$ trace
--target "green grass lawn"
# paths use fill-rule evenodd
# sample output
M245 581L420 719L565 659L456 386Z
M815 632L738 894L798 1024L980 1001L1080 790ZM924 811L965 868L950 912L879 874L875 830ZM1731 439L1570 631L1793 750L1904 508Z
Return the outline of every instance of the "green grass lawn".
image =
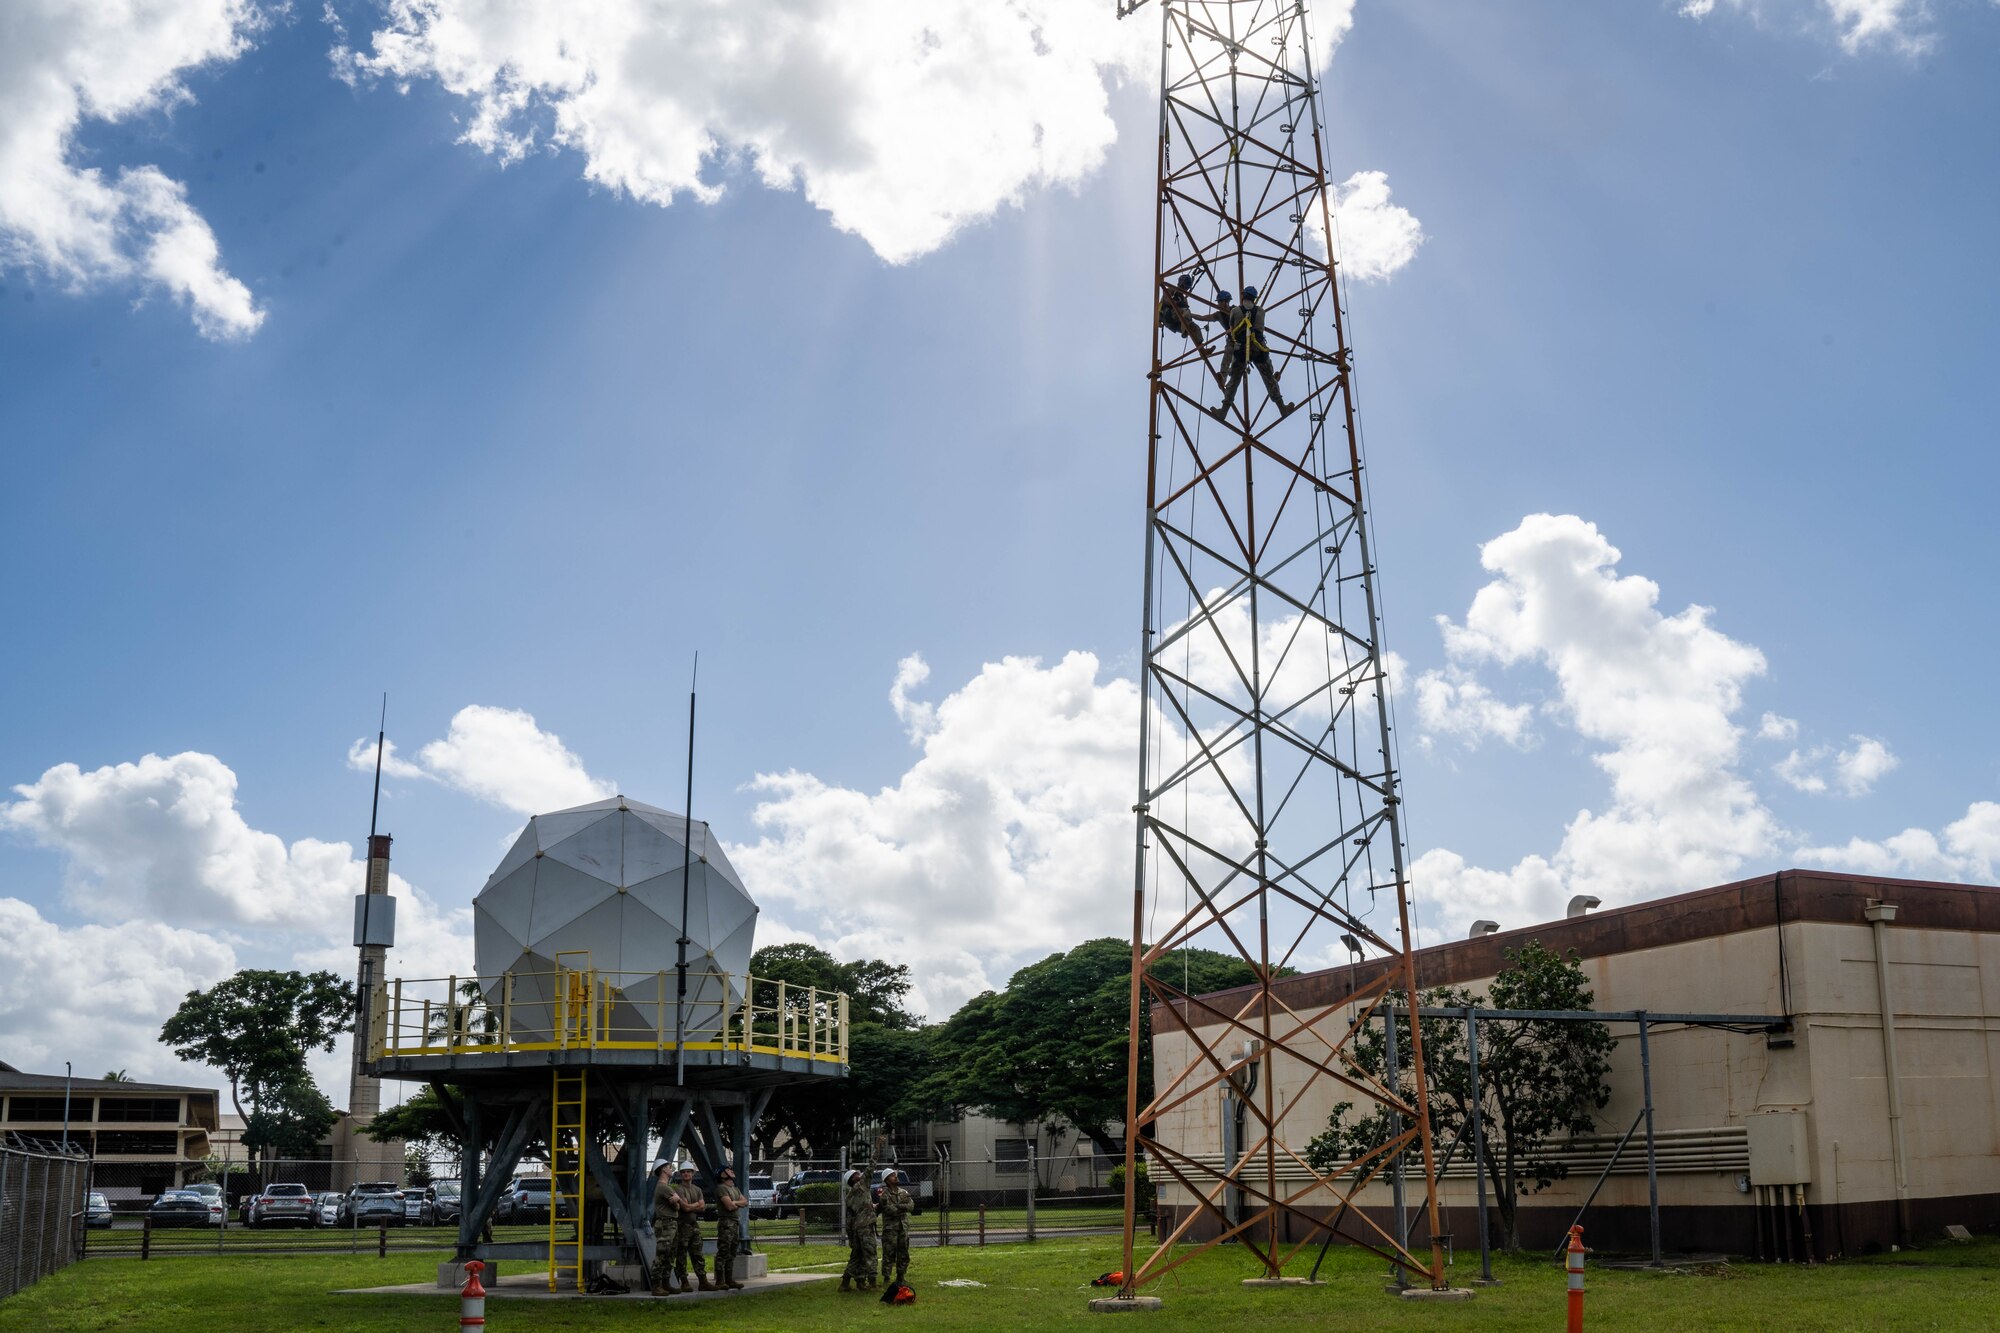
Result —
M87 1260L0 1304L0 1333L66 1333L70 1330L145 1330L150 1333L254 1333L298 1328L393 1331L455 1328L455 1297L367 1297L331 1295L338 1288L430 1280L437 1256L403 1254L386 1258L335 1256ZM935 1329L1105 1329L1107 1317L1087 1314L1088 1279L1117 1265L1117 1241L1095 1238L917 1252L911 1278L920 1298L916 1308L889 1308L867 1295L840 1295L830 1281L722 1302L679 1305L614 1298L570 1303L492 1300L487 1313L493 1331L673 1327L781 1330L877 1327L882 1320ZM1743 1265L1704 1275L1590 1272L1586 1328L1625 1332L1660 1330L1971 1330L2000 1328L2000 1242L1985 1241L1813 1268ZM1236 1332L1249 1317L1344 1329L1528 1331L1563 1327L1563 1273L1540 1258L1496 1261L1502 1283L1465 1305L1414 1307L1381 1292L1382 1266L1349 1250L1332 1253L1320 1288L1246 1291L1238 1280L1253 1273L1247 1254L1213 1250L1147 1290L1168 1303L1161 1314L1118 1318L1110 1325ZM839 1258L827 1248L770 1249L772 1265L838 1272ZM941 1279L971 1279L981 1287L940 1287Z

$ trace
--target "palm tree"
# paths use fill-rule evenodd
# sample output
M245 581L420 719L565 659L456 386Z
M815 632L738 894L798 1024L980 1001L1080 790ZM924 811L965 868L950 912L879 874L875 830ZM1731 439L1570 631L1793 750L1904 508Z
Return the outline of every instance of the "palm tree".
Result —
M133 1081L124 1069L118 1069L104 1074L101 1081L116 1083L127 1083Z

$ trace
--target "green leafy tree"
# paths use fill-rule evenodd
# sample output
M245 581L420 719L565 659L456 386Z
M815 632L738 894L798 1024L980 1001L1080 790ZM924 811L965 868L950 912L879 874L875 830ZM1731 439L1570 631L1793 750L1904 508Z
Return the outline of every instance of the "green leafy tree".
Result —
M1013 1122L1059 1120L1073 1126L1107 1155L1123 1152L1122 1123L1126 1110L1131 962L1130 942L1101 937L1018 970L1005 991L974 996L941 1027L939 1070L918 1098L935 1106L979 1109ZM1192 948L1163 955L1149 970L1174 988L1199 995L1251 983L1256 977L1248 964L1232 956ZM1150 993L1141 1007L1141 1101L1150 1099L1152 1086Z
M311 1147L329 1130L336 1116L314 1083L305 1063L310 1050L332 1051L338 1037L352 1029L355 999L353 987L332 973L246 969L204 991L191 991L161 1029L161 1040L182 1059L210 1064L228 1078L232 1103L245 1124L244 1145L267 1156Z
M1549 1020L1487 1020L1480 1022L1480 1095L1477 1108L1486 1142L1486 1168L1499 1219L1500 1243L1509 1250L1519 1248L1518 1201L1566 1177L1567 1168L1554 1151L1572 1136L1592 1132L1611 1092L1605 1081L1614 1038L1602 1023ZM1595 998L1579 963L1533 941L1506 952L1507 964L1484 996L1465 988L1441 987L1420 993L1420 1007L1447 1008L1482 1007L1523 1010L1590 1010ZM1440 1153L1460 1135L1474 1111L1463 1018L1421 1019L1433 1135ZM1351 1101L1335 1106L1326 1131L1312 1139L1305 1157L1317 1170L1330 1171L1381 1144L1405 1127L1400 1118L1383 1109L1360 1115ZM1351 1048L1357 1065L1379 1079L1386 1066L1384 1032L1377 1022L1356 1038ZM1403 1090L1412 1087L1414 1068L1407 1019L1397 1019L1398 1080ZM1471 1154L1470 1136L1459 1149L1462 1158Z
M760 1152L772 1156L791 1154L820 1160L835 1157L861 1124L904 1122L929 1116L914 1094L927 1082L936 1060L932 1035L905 1006L911 985L908 966L870 959L844 962L811 944L791 943L762 947L752 955L753 1001L759 1010L758 1027L761 1040L775 1039L780 982L784 983L784 1004L794 1025L806 1020L814 989L822 993L819 1021L833 1021L833 994L849 995L849 1078L779 1091L758 1130Z

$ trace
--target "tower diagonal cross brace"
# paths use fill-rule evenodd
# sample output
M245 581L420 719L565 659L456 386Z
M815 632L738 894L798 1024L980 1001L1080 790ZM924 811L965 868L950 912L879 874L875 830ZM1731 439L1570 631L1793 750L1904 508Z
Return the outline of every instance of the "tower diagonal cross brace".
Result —
M1159 0L1162 42L1148 435L1141 764L1136 820L1123 1296L1128 1296L1210 1246L1232 1240L1256 1257L1268 1278L1329 1231L1443 1287L1443 1244L1420 1030L1409 1088L1365 1074L1353 1060L1354 1038L1396 994L1415 995L1409 896L1379 607L1318 89L1305 0ZM1313 1167L1305 1152L1337 1097L1389 1112L1392 1133L1356 1161ZM1295 1012L1279 986L1286 969L1352 960L1388 963L1348 1008ZM1420 1173L1431 1242L1426 1260L1359 1206L1362 1189L1391 1175ZM1181 989L1176 950L1212 948L1247 963L1251 985L1207 999ZM1143 1154L1173 1225L1141 1254L1136 1163ZM1149 1038L1183 1056L1179 1078L1143 1089ZM1205 1153L1218 1101L1237 1127L1218 1156ZM1263 333L1244 323L1247 287L1258 289ZM1118 0L1121 17L1144 0Z

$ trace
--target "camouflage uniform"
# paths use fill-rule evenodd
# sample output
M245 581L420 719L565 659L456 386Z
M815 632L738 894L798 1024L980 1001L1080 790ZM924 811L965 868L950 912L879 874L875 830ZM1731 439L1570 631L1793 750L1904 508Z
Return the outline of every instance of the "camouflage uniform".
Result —
M704 1198L698 1185L690 1181L674 1184L671 1192L680 1199L682 1206L676 1215L670 1251L673 1269L683 1289L687 1287L688 1271L691 1266L695 1278L705 1287L707 1283L699 1224Z
M652 1285L656 1291L668 1289L671 1269L669 1252L678 1227L679 1212L674 1206L674 1186L669 1176L662 1174L654 1185L652 1216L656 1251L652 1275Z
M1282 411L1288 410L1281 393L1270 351L1265 340L1264 311L1256 299L1245 299L1242 303L1228 306L1210 319L1223 323L1227 336L1223 368L1220 375L1224 398L1223 407L1213 410L1215 415L1223 415L1233 406L1238 388L1245 376L1246 364L1256 366L1272 402Z
M717 1283L726 1286L738 1285L735 1280L735 1266L740 1247L741 1212L748 1199L733 1182L724 1181L717 1184L716 1199L719 1219L715 1273Z
M878 1209L882 1218L881 1267L883 1281L905 1282L909 1263L909 1231L908 1220L915 1208L914 1200L898 1179L895 1183L884 1184Z
M873 1204L865 1181L857 1180L844 1189L846 1235L850 1252L847 1266L843 1274L843 1286L852 1281L865 1287L875 1280L877 1247Z

